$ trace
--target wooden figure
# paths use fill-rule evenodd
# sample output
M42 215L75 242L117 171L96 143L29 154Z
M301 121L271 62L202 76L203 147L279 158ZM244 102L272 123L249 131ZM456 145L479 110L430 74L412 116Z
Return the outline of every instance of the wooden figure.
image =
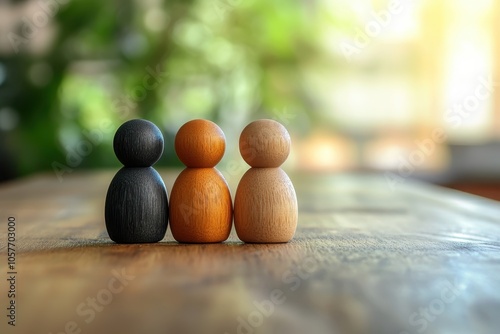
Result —
M151 121L136 119L122 124L115 134L113 145L116 156L124 166L114 177L108 189L105 205L105 220L108 233L111 239L117 243L153 243L164 239L168 222L168 201L167 192L163 181L158 172L151 166L162 156L164 141L161 131Z
M222 158L225 151L225 136L221 129L213 122L206 120L193 120L183 125L178 132L175 139L175 149L179 158L187 167L177 178L172 189L170 201L170 226L173 236L178 242L187 243L215 243L225 241L230 233L233 215L231 195L227 184L221 173L214 167Z
M243 241L249 243L284 243L290 241L293 237L298 223L298 205L295 190L289 177L280 167L286 160L290 152L291 140L289 134L283 125L273 120L258 120L248 125L243 131L240 137L239 146L243 158L251 167L242 178L237 189L234 206L234 223L238 237Z

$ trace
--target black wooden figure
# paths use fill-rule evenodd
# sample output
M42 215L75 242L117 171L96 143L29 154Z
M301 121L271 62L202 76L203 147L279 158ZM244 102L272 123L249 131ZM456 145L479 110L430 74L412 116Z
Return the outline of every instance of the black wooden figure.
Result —
M108 233L111 239L117 243L153 243L164 239L168 222L168 198L166 189L163 181L158 173L152 166L162 155L164 142L161 132L153 123L145 120L135 119L122 124L115 134L113 146L116 156L124 165L112 180L107 193L105 207L105 220Z

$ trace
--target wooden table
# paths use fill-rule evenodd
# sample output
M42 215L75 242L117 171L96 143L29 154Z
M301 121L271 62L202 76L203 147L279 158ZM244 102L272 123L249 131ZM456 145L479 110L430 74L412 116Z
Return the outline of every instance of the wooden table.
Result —
M106 190L114 172L90 172L66 176L62 184L51 173L0 185L0 304L2 311L0 333L236 333L294 334L359 333L500 333L500 205L496 202L427 185L406 182L392 188L381 176L357 175L292 175L299 197L300 215L299 227L293 242L288 244L266 245L242 244L233 232L224 244L185 245L174 242L169 232L163 242L157 244L117 245L108 239L103 220L103 206ZM7 326L9 301L7 238L9 216L16 218L16 236L15 283L16 327ZM177 173L165 170L162 175L170 190Z

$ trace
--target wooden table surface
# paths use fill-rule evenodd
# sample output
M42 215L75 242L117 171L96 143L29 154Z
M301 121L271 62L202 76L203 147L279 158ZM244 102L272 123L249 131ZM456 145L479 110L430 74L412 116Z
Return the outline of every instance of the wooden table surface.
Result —
M0 185L0 307L2 311L0 333L221 333L307 334L354 333L396 334L405 333L500 333L500 205L496 202L427 185L405 182L393 188L380 176L356 175L291 175L298 194L300 211L299 226L293 241L289 244L257 245L240 243L234 232L224 244L186 245L174 242L170 233L159 244L117 245L110 241L105 230L103 212L105 193L114 172L71 173L61 184L53 174L41 175L10 183ZM7 237L8 219L11 215L16 221L16 250L15 277L16 327L8 325L9 318ZM162 175L170 190L177 173L165 170Z

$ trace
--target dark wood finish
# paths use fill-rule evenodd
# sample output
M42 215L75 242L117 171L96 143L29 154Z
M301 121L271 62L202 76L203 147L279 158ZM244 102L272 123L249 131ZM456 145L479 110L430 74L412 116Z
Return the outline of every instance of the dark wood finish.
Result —
M129 167L150 167L161 157L164 147L164 141L162 133L156 125L149 121L141 119L136 119L125 122L120 126L115 134L113 144L114 151L117 157L124 166Z
M104 223L104 195L114 172L73 174L60 184L54 175L43 175L0 186L0 273L0 304L3 315L7 306L6 245L7 217L14 216L17 223L17 325L15 330L6 324L5 314L0 322L0 333L58 333L76 326L83 333L239 333L262 333L313 334L350 333L354 334L445 333L497 333L500 326L500 207L496 202L440 188L408 182L392 190L383 177L339 175L290 175L295 185L299 201L299 225L293 241L286 244L261 245L240 243L233 230L227 242L219 244L186 245L175 243L169 231L162 242L153 244L115 244L108 238ZM170 190L178 172L165 172L161 174ZM239 178L230 177L230 186L233 191ZM261 325L257 328L246 328L249 321Z
M105 225L110 238L117 243L153 243L164 239L168 222L168 198L163 180L155 169L151 167L161 156L164 146L164 141L162 133L154 123L141 119L135 119L123 123L118 129L114 137L113 146L116 156L125 166L114 177L108 189L105 202Z
M163 239L166 232L168 221L168 198L163 180L156 170L151 167L143 168L123 167L114 177L108 189L105 204L105 219L107 232L112 240L118 243L148 243L157 242Z
M496 180L493 180L488 183L483 181L479 182L462 182L458 183L444 184L445 187L464 192L498 201L500 201L500 181Z

